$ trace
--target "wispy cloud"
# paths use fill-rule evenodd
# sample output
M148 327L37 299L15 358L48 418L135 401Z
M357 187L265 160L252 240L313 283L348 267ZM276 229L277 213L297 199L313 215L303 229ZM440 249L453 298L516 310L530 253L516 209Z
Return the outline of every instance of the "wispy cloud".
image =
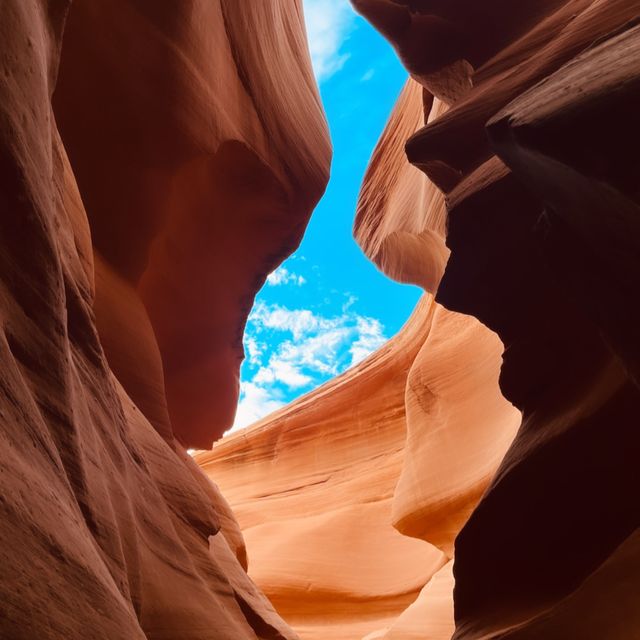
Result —
M301 369L295 362L291 362L281 358L271 358L268 366L261 367L253 378L253 382L261 384L266 384L281 383L290 389L298 389L309 385L312 381L312 377L306 374L302 373Z
M363 82L367 82L372 79L375 74L375 70L372 68L370 68L361 76L360 81Z
M281 266L273 272L267 276L267 280L266 281L269 286L274 286L292 284L299 286L301 286L306 283L306 279L302 276L291 272L285 267Z
M265 343L258 341L253 335L245 335L244 346L245 354L250 364L255 365L260 363L262 355L267 347Z
M349 350L351 357L351 364L352 366L360 362L378 348L384 341L384 329L381 323L377 319L362 317L357 317L357 331L358 339L353 342Z
M268 388L252 382L242 382L240 386L240 399L233 428L234 430L252 424L264 416L276 410L285 404L281 397L281 395L276 389Z
M350 296L339 315L326 315L307 309L291 309L281 305L259 301L250 314L245 335L245 348L248 358L244 374L245 380L241 385L241 396L234 428L246 426L280 407L287 401L303 392L308 391L359 362L383 344L386 340L383 325L376 319L360 315L351 308L356 299ZM278 345L271 349L265 348L267 344Z
M305 19L313 67L319 83L323 82L339 71L344 65L350 55L343 51L343 45L355 25L355 14L348 0L304 0Z
M296 309L292 310L276 304L269 304L259 301L255 306L250 315L248 321L250 330L252 326L260 332L264 329L272 329L291 333L295 341L299 340L304 336L318 329L321 319L310 310L306 309Z

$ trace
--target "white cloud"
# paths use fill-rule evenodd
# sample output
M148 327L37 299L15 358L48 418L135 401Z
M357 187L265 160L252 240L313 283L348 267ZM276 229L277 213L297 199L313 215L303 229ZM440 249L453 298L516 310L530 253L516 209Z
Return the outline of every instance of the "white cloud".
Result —
M360 81L362 82L366 82L372 79L376 71L372 68L370 68L361 76Z
M270 413L301 392L307 391L356 364L378 348L386 341L383 325L376 319L360 315L350 308L357 300L351 295L343 307L340 315L326 316L308 309L292 309L276 304L268 304L263 301L257 302L248 319L245 337L245 348L248 354L249 371L243 373L249 379L241 382L241 396L234 429L250 424Z
M358 298L352 294L348 293L347 294L347 299L342 306L342 310L345 314L358 300Z
M384 327L377 319L358 317L357 321L359 338L350 346L351 362L351 366L360 362L377 349L386 341L384 334Z
M295 341L301 339L303 335L308 333L317 329L319 325L319 319L309 310L304 309L296 310L292 310L276 305L268 305L263 302L257 302L249 317L248 322L254 324L259 330L263 328L272 329L291 332Z
M232 431L247 426L283 406L284 402L280 399L277 391L249 382L242 382L240 386L241 395Z
M340 359L341 351L346 350L347 343L353 338L353 327L348 325L348 319L344 317L339 317L331 320L325 319L323 329L315 335L307 336L303 342L284 341L277 352L277 359L294 363L299 367L305 367L317 374L327 375L335 375L342 370Z
M280 285L293 284L297 286L301 286L306 283L306 279L302 276L288 271L286 268L281 266L273 272L267 276L267 284L271 286L276 286Z
M267 346L263 343L259 342L255 337L251 336L246 336L244 341L245 351L246 354L250 363L255 365L260 363L262 354Z
M342 46L354 27L355 14L348 0L304 0L304 12L310 51L313 66L318 82L324 81L340 70L350 56L342 51Z
M299 367L294 363L278 358L272 358L267 367L261 367L253 378L253 382L263 384L275 383L279 382L292 389L303 387L309 385L312 381L311 377L302 373Z

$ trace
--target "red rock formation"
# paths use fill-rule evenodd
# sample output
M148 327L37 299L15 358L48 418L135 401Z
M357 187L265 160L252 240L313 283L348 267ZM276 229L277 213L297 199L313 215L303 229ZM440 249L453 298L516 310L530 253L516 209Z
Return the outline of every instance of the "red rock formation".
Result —
M393 501L392 520L395 527L405 535L421 538L439 548L452 559L454 540L488 485L515 433L520 414L504 400L497 387L502 346L498 338L473 318L448 311L434 303L430 330L414 360L407 378L405 401L407 435L403 462ZM447 111L446 103L424 92L413 80L409 80L374 154L363 185L353 232L363 249L389 276L402 281L414 281L436 292L449 255L444 245L446 230L446 212L444 200L434 183L408 164L404 151L405 138L425 123L433 121ZM453 577L450 562L425 586L417 600L387 629L377 637L390 639L421 637L448 640L453 631Z
M455 638L631 640L640 630L637 602L640 511L634 498L640 442L636 429L640 407L636 293L638 277L637 107L640 102L638 4L630 0L488 0L353 0L395 45L413 76L373 158L363 189L355 233L368 255L393 278L422 285L451 311L425 297L405 331L360 366L251 429L232 437L199 461L222 481L239 513L254 560L252 574L306 638L447 638L453 630L451 589L455 574ZM329 148L307 56L298 0L246 3L222 0L170 4L141 0L75 0L7 0L0 5L0 435L3 441L0 468L0 636L12 639L294 639L295 635L247 575L244 539L228 505L178 443L206 446L230 424L235 404L244 318L264 275L295 246L326 180ZM499 384L523 415L520 430L491 481L519 417L496 389L501 342L473 316L498 333L506 348ZM405 163L402 148L406 136L408 157L426 178Z
M635 113L638 103L638 4L631 0L567 0L509 3L355 0L355 4L392 40L413 75L432 94L451 101L450 109L408 139L407 156L447 193L450 258L436 298L449 308L474 315L499 334L506 346L500 384L506 396L524 412L522 426L489 489L456 542L456 638L634 638L640 629L632 592L636 591L639 511L629 489L637 485L639 395L637 385L636 283L638 276L638 198L635 183Z
M243 356L241 340L245 317L264 278L299 241L312 208L326 184L329 153L325 126L309 63L298 0L255 3L199 0L170 7L154 1L76 0L67 23L54 107L89 217L95 247L101 258L98 299L105 298L98 321L107 354L128 392L164 434L170 416L173 431L184 445L206 448L232 424L238 395L238 369ZM145 344L145 323L153 329L160 350ZM153 366L156 374L140 376L138 364L141 360ZM129 324L129 336L121 328L133 312L141 317L141 323ZM131 304L108 304L113 295L131 299Z
M235 3L195 2L170 6L153 2L74 2L65 31L66 1L10 0L0 5L0 355L3 371L0 398L2 453L0 465L0 637L10 639L116 639L153 638L252 640L296 637L246 575L243 538L225 501L173 437L173 424L183 442L210 442L222 428L233 391L244 314L265 274L296 242L327 175L328 147L305 47L298 2L285 0L238 13ZM218 275L231 251L248 253L241 274L226 267L225 290ZM208 373L209 409L193 377ZM213 281L212 303L197 297ZM210 342L193 348L206 330ZM214 80L226 86L226 92L214 92ZM262 34L259 44L249 35L255 28ZM165 403L163 369L170 399ZM185 410L186 393L194 411Z
M359 366L247 430L230 436L196 459L207 474L218 481L238 516L251 556L250 574L304 639L410 638L448 639L453 632L453 541L488 485L519 424L519 413L500 395L497 384L502 346L498 338L473 318L446 311L427 294L399 335ZM436 289L448 257L444 244L444 201L432 183L405 160L404 140L425 122L421 88L410 80L377 147L363 185L355 227L356 237L371 258L392 277ZM446 110L442 103L433 108L436 116ZM436 255L425 254L432 247Z
M431 292L436 291L446 264L449 252L444 243L446 215L442 194L433 183L416 168L407 162L404 146L407 138L425 124L425 114L431 118L446 112L447 104L437 99L433 109L423 103L423 88L410 78L403 90L373 155L362 185L354 228L354 236L367 256L390 277L401 282L416 284Z
M354 368L246 430L231 434L216 444L211 452L198 453L195 461L217 482L235 510L248 546L251 576L304 640L325 638L351 640L383 628L394 632L423 618L422 603L426 605L428 621L443 639L453 631L451 566L447 563L453 538L480 496L511 437L519 414L501 397L497 389L500 342L477 321L446 311L426 295L403 330L384 347ZM430 540L419 525L426 514L442 552L429 543L403 536L393 528L394 512L403 533ZM468 423L469 410L477 416L472 429ZM455 446L465 436L469 447ZM424 464L431 472L417 471ZM413 480L427 480L424 487Z
M502 346L497 337L472 318L447 311L426 295L401 333L364 363L247 430L229 436L196 460L210 477L217 479L237 514L252 557L249 572L303 639L406 638L421 637L448 640L453 632L453 541L488 485L519 424L519 413L501 397L497 384ZM432 182L408 163L403 149L406 138L424 124L425 114L433 119L447 110L441 101L424 109L422 88L410 80L374 153L364 181L355 224L355 235L367 254L391 277L436 291L446 263L444 200Z
M401 464L405 434L404 397L407 373L430 328L432 303L425 299L404 329L394 339L356 367L248 429L233 433L217 443L212 451L195 456L203 471L216 480L233 507L248 545L250 560L250 574L303 639L356 639L394 620L418 595L421 588L445 562L445 556L431 545L399 535L391 526L391 503Z

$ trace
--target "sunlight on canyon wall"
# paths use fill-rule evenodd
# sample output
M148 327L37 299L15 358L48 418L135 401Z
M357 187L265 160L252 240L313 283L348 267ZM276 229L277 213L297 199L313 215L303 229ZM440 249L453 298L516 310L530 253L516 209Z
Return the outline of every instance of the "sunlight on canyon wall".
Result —
M296 247L328 179L331 149L307 45L300 0L159 2L148 0L7 0L0 4L0 488L0 636L12 640L164 640L482 640L634 640L639 635L640 513L637 504L640 399L639 288L640 222L637 149L640 94L640 28L634 0L448 0L352 0L355 7L393 44L411 76L373 154L355 214L354 235L365 253L390 279L421 285L425 293L402 331L359 365L192 460L185 447L208 447L234 422L245 319L265 278Z

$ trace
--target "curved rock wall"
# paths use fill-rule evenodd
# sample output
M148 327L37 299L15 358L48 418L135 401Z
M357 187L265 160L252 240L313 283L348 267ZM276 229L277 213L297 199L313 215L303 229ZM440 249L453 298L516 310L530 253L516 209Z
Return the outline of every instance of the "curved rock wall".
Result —
M474 315L499 334L506 347L500 380L502 391L523 413L522 425L490 487L456 541L455 638L634 638L640 629L632 594L636 590L639 512L631 493L637 482L639 395L637 385L636 281L638 277L638 203L634 146L639 83L637 3L630 0L558 0L547 2L454 2L357 0L353 3L393 42L415 79L432 95L451 102L449 110L408 138L407 157L445 191L448 211L447 245L452 252L436 297L446 308Z
M451 311L429 302L429 328L406 373L405 411L406 444L390 511L370 530L380 532L392 521L399 531L431 543L455 561L440 566L406 610L379 618L382 628L370 630L366 638L547 638L631 639L639 629L634 597L637 573L639 511L629 489L637 485L638 420L636 305L638 240L634 110L638 106L637 3L627 0L560 0L509 2L354 0L356 7L393 42L412 76L375 152L363 186L355 227L356 237L369 257L392 278L422 285ZM232 468L236 477L228 480L232 502L274 513L271 489L257 496L240 489L246 460L267 459L281 474L280 451L255 447L262 437L307 433L308 449L326 465L334 445L307 429L327 422L320 401L340 419L346 439L362 422L344 419L334 403L357 387L362 369L343 375L339 391L331 385L223 444L205 459L209 469ZM303 635L352 639L363 628L332 627L335 611L326 611L323 619L300 622ZM260 558L253 570L265 587L298 584L299 575L276 579L273 557ZM320 596L312 586L287 590L288 607L314 611ZM304 532L317 545L328 537L324 522L313 521ZM293 500L307 500L309 485L284 483ZM500 369L500 389L522 412L522 416L493 390ZM353 455L367 457L368 446L353 438ZM309 577L313 567L289 566ZM362 540L361 528L351 528L353 539ZM324 561L341 551L328 546ZM454 632L452 590L456 579ZM273 535L284 527L275 517ZM354 569L343 563L345 577ZM498 338L470 315L498 333Z
M326 185L330 155L326 129L309 62L300 5L297 0L249 3L216 0L167 4L153 1L75 0L66 25L59 78L54 97L54 108L85 204L100 265L97 296L100 303L98 321L106 351L125 388L164 434L169 420L174 433L185 446L207 448L233 423L238 393L238 369L243 356L241 335L254 296L267 274L299 243L312 208ZM147 324L152 328L159 348L143 346ZM141 374L136 364L141 359L150 365L154 374ZM138 324L126 323L133 313L142 318ZM111 304L114 295L132 303Z
M446 310L436 303L430 331L415 358L407 378L405 401L407 435L403 460L392 506L392 523L402 534L423 539L441 549L450 560L423 589L419 597L391 626L374 637L390 639L421 637L448 640L453 632L453 550L454 540L487 487L515 433L520 417L518 412L504 400L497 387L502 345L497 337L473 318ZM415 282L436 293L448 260L445 200L432 178L420 173L408 163L404 149L406 137L446 113L455 93L464 88L464 82L449 83L447 91L436 97L427 92L414 79L410 79L377 146L363 183L354 228L355 235L366 254L394 279Z
M247 576L244 541L229 506L176 440L209 444L224 427L234 398L244 315L267 272L295 245L327 178L329 147L303 35L299 4L293 0L261 5L239 16L236 2L159 3L120 0L116 2L11 0L0 4L0 385L0 636L9 640L68 639L127 640L149 638L253 640L297 637ZM227 267L224 286L218 275L231 250L250 255L237 276ZM214 303L198 301L202 288L214 283ZM193 346L205 333L214 345L196 354ZM249 36L255 29L263 35L258 45ZM191 409L184 408L186 382ZM276 120L284 112L291 122Z
M452 540L484 489L517 424L518 413L500 396L497 385L500 342L474 319L445 311L426 294L401 332L361 364L245 430L233 433L217 443L211 452L198 453L196 462L219 486L232 505L248 545L250 575L304 640L327 638L349 640L389 629L389 638L404 637L398 629L424 622L422 603L426 605L428 622L441 639L453 633L451 552ZM424 517L438 533L424 531ZM469 412L475 416L475 425L468 425ZM459 443L465 438L469 453Z
M436 100L425 104L423 100L424 90L417 82L409 78L389 119L388 123L373 154L362 184L354 227L355 238L367 256L390 277L400 282L416 284L431 292L436 291L444 270L449 253L444 241L446 229L446 211L442 194L433 183L416 168L407 162L404 147L406 139L425 124L425 119L432 119L447 111L446 102Z
M233 433L216 443L213 450L196 455L196 463L217 482L233 506L248 545L251 575L287 620L305 640L325 638L359 638L393 620L418 594L421 588L446 561L443 554L427 543L403 537L391 525L391 503L401 461L405 432L404 389L411 364L430 328L432 302L424 299L403 331L375 354L351 370L246 430Z
M249 548L251 575L305 640L328 637L337 640L426 637L448 640L453 632L453 542L489 483L520 422L520 414L499 394L498 381L502 345L497 337L473 318L446 310L427 293L397 337L357 367L247 429L229 436L195 459L205 472L217 481L235 509ZM430 180L407 162L403 149L407 135L446 110L445 102L423 105L423 90L410 79L376 149L363 184L354 231L366 254L393 278L436 290L447 259L444 199Z
M218 491L186 453L184 446L209 446L234 418L244 319L265 276L296 245L327 180L330 148L308 57L299 0L154 2L150 0L7 0L0 5L0 432L2 443L0 470L0 636L11 639L293 639L297 637L247 575L245 530L253 577L305 639L481 638L631 640L640 630L637 602L640 510L632 492L638 484L639 351L637 306L640 205L637 184L640 30L635 0L490 0L354 0L354 4L393 42L412 76L372 158L357 213L355 235L367 254L387 274L438 295L424 297L403 332L361 365L197 459L231 499L241 526Z

